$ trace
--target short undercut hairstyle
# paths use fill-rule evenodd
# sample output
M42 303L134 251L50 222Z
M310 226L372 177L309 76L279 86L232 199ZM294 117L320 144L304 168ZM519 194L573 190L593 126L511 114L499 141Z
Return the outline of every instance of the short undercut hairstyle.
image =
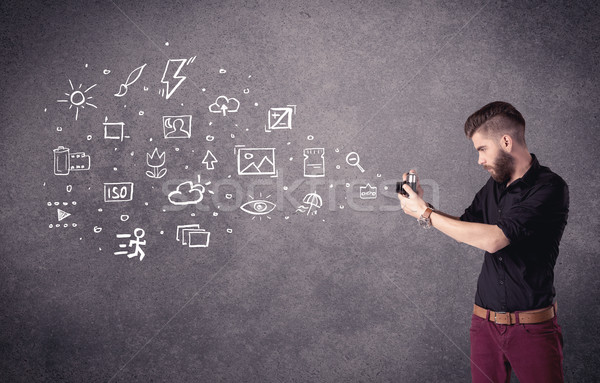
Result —
M525 146L525 121L522 115L514 106L509 103L500 101L495 101L486 105L468 117L465 123L464 130L466 135L470 140L477 131L491 138L498 139L507 133L513 140L521 145Z

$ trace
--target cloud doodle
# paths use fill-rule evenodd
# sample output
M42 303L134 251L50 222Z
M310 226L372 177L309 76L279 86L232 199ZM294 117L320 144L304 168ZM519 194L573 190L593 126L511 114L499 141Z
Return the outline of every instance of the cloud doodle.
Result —
M175 190L168 194L168 198L171 203L175 205L183 205L196 204L202 201L204 196L205 188L202 184L195 184L191 181L186 181L177 186L176 190Z

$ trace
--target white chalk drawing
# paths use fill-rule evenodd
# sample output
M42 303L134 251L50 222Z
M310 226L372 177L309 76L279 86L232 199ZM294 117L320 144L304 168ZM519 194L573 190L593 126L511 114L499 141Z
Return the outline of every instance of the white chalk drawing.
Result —
M273 202L266 200L272 196L270 195L266 196L263 200L262 193L259 194L260 199L256 199L249 195L251 201L245 203L239 208L249 214L253 215L254 220L258 215L260 221L264 215L266 218L271 219L267 214L271 212L277 207Z
M319 208L322 207L322 199L320 195L315 192L309 193L303 198L303 205L299 206L296 210L296 212L306 213L308 215L312 214L311 213L316 215ZM311 209L315 208L315 210Z
M201 247L205 248L209 246L210 238L210 233L204 229L200 229L199 224L191 224L187 225L178 225L177 228L176 240L183 245L187 245L188 247L193 248Z
M133 252L126 251L119 251L113 253L116 255L127 255L128 258L133 258L139 256L141 262L146 254L140 247L146 245L146 240L142 240L145 235L145 231L139 227L134 230L133 236L136 238L131 240L132 234L116 234L116 238L121 239L126 239L125 243L118 244L120 248L134 247ZM127 244L127 239L129 240Z
M59 227L68 228L69 226L73 227L77 227L78 226L77 223L73 223L70 225L67 223L62 224L58 223L54 225L53 224L49 224L49 228L61 228Z
M122 202L131 201L133 197L133 192L134 182L118 182L116 183L104 183L104 202Z
M203 185L199 183L195 184L191 181L185 181L177 186L176 190L173 191L168 194L168 198L171 203L175 205L185 205L196 204L202 201L205 193L206 189Z
M129 215L124 214L120 216L120 220L123 222L125 222L130 219Z
M196 56L194 56L188 59L169 59L165 67L161 83L165 84L165 88L160 90L160 94L167 99L169 99L186 78L186 76L181 75L180 72L185 65L191 64L195 60Z
M275 164L275 148L254 148L236 147L237 151L237 163L238 175L277 175Z
M130 86L138 80L147 64L143 64L143 65L133 70L129 75L126 81L120 85L119 91L115 94L113 95L117 97L121 97L123 96L127 93L128 89L129 85Z
M360 199L376 199L377 197L377 187L373 187L368 183L364 186L359 187L359 195Z
M212 113L219 113L225 116L229 113L233 113L238 111L240 105L239 101L235 98L229 98L225 96L219 96L214 103L209 106L209 111Z
M56 221L54 221L59 223L50 223L48 228L61 228L76 227L79 225L74 222L68 223L62 222L72 214L64 210L65 208L61 208L58 206L73 206L77 205L77 201L67 202L53 201L48 201L47 204L48 207L56 207Z
M280 107L270 108L268 112L268 125L265 125L265 131L268 132L275 130L292 129L292 115L296 113L296 105L287 105L287 107Z
M153 170L147 170L145 174L150 178L159 179L163 177L167 172L167 168L160 169L165 163L165 151L158 155L158 150L156 146L152 154L147 153L147 165Z
M346 162L351 166L356 166L361 172L365 171L360 164L360 158L357 152L350 152L346 157Z
M83 88L81 83L76 91L71 80L69 78L69 82L71 89L71 93L65 93L67 99L61 100L57 100L57 102L69 103L69 110L75 107L76 110L75 115L75 120L78 120L79 110L80 106L83 110L86 105L97 109L97 106L89 102L93 97L85 94L98 84L94 84L83 91L79 90Z
M93 231L93 232L97 234L101 232L102 231L102 227L96 226L94 226Z
M304 158L304 177L325 177L325 171L324 148L307 148L303 150Z
M71 214L61 209L57 209L57 218L59 222L68 217L72 215Z
M206 154L203 160L202 159L202 163L206 165L207 170L213 170L214 168L214 164L218 161L211 151L209 150L207 150Z
M71 153L69 148L61 146L53 150L54 158L54 175L68 175L72 171L84 171L90 169L90 157L83 152Z
M192 115L182 115L180 116L162 116L163 124L164 138L180 138L189 139L191 136L191 127Z
M123 141L124 138L130 138L130 136L124 136L124 122L108 122L108 117L106 116L103 123L104 129L104 138L107 139Z

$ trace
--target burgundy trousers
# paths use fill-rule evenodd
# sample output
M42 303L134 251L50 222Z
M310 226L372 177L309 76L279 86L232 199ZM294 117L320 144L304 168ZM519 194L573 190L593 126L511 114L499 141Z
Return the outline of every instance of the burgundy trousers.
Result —
M512 368L521 383L541 382L545 383L564 382L563 369L563 339L561 329L557 322L556 316L552 319L544 322L533 324L519 324L507 325L497 324L481 318L473 314L470 331L471 353L471 365L472 383L506 383L510 382Z

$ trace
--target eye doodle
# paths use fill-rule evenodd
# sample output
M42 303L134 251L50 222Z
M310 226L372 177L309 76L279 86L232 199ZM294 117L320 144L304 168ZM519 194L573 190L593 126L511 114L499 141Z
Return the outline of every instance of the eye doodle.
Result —
M239 208L246 212L253 215L265 215L273 211L276 206L275 204L269 201L263 200L254 200L245 203Z

